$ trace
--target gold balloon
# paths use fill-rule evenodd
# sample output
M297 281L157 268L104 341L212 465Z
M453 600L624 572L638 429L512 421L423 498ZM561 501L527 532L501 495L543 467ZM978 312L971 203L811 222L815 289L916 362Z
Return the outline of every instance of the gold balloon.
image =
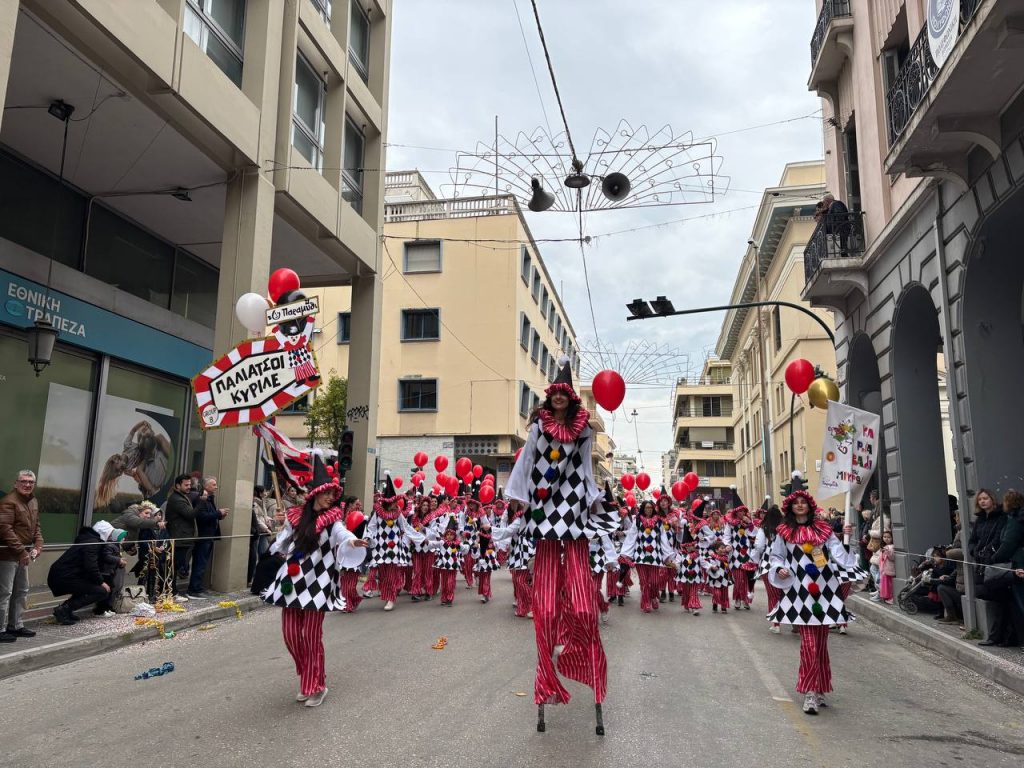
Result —
M807 391L808 398L812 406L823 409L827 408L828 400L839 402L840 394L839 389L835 382L825 377L820 377L813 381Z

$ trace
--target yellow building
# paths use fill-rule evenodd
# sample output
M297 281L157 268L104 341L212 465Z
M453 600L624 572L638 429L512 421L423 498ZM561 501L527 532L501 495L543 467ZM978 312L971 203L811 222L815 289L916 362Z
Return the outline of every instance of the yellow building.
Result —
M731 382L731 365L729 360L708 359L699 377L692 380L680 378L675 389L673 426L675 463L670 477L664 478L666 487L691 471L701 477L697 493L719 498L729 499L731 486L736 485L736 455L734 445L734 391Z
M825 418L824 411L811 409L805 398L796 398L792 421L790 417L790 394L783 377L790 361L804 357L834 378L836 369L835 349L824 330L813 318L787 307L766 307L759 309L732 309L724 320L716 348L717 355L731 361L733 404L731 424L734 434L738 489L746 504L759 504L767 494L778 501L780 485L788 481L793 467L803 472L812 494L817 489ZM803 251L815 228L814 206L824 193L825 169L822 161L787 163L778 187L766 188L731 295L730 303L772 300L811 306L799 297L804 286ZM832 314L824 310L812 310L831 329Z
M615 479L613 472L613 461L616 444L613 438L606 430L604 419L600 414L591 386L581 386L577 383L583 405L589 412L591 416L589 423L594 433L594 438L592 448L592 466L594 477L599 486L603 486L606 480L611 481L614 487Z
M366 418L356 425L356 453L350 481L365 492L372 482L381 276L380 228L384 217L383 172L390 54L391 0L3 0L0 4L0 173L6 190L0 198L0 284L6 301L0 314L1 419L18 438L0 453L0 484L9 485L20 468L36 470L46 551L37 569L44 569L81 526L111 512L106 500L137 500L144 493L160 504L177 473L197 471L220 478L217 503L229 509L210 569L214 589L234 589L245 585L256 441L248 428L202 431L193 405L191 378L250 334L235 317L235 302L245 292L266 293L270 271L290 266L307 286L348 283L354 300L349 381L351 400L367 405ZM134 425L145 420L161 449L149 460L145 484L127 475L100 481L107 459L128 449ZM27 341L42 332L33 323L46 317L59 333L49 364L38 378L26 361Z
M417 171L387 173L383 298L380 322L380 378L376 395L378 471L408 478L416 451L453 460L465 455L495 474L500 485L509 476L515 451L525 443L528 416L543 398L543 390L556 376L558 359L564 354L571 358L578 386L579 355L574 329L514 197L508 196L438 200ZM358 330L351 316L347 287L324 290L325 314L336 321L323 329L318 354L321 370L347 371L348 338ZM287 434L302 442L307 434L300 414L281 420ZM595 439L595 471L603 471L604 454L614 450L609 438ZM603 432L603 422L591 402L592 425ZM433 464L428 466L428 478L434 479Z

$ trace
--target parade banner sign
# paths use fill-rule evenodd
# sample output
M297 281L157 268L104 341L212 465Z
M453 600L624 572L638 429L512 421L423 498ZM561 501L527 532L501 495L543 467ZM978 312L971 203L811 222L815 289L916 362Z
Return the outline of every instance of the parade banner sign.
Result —
M927 25L929 50L937 68L940 69L948 58L958 38L960 18L960 0L928 0L927 7Z
M319 313L319 302L317 296L312 296L302 300L269 308L266 312L267 324L271 326L279 324L302 319Z
M860 500L877 464L878 438L880 420L878 415L829 400L820 476L819 499L849 492L851 506Z
M259 424L270 418L280 410L311 392L321 382L311 344L314 323L309 317L299 333L288 335L279 327L272 336L241 343L193 379L196 406L203 429Z

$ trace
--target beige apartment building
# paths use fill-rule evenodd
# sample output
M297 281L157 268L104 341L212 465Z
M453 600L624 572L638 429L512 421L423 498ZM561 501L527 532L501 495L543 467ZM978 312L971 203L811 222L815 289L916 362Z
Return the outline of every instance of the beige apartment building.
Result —
M670 479L666 478L666 487L690 472L694 472L701 478L696 493L717 498L731 499L731 486L737 483L735 440L735 410L732 380L732 366L730 360L709 358L705 362L700 375L694 379L679 378L675 387L673 425L675 462Z
M193 404L190 379L248 335L235 316L234 303L245 291L266 294L268 275L279 266L296 270L306 286L348 283L353 299L350 386L351 401L368 406L356 429L357 450L352 478L367 491L372 481L382 277L379 231L384 217L382 172L384 163L390 50L391 0L0 0L0 93L5 97L0 134L0 291L0 418L11 435L0 455L0 482L7 488L22 467L35 470L47 552L33 568L35 582L80 527L111 513L106 498L126 503L145 495L160 504L178 472L196 471L219 477L218 504L229 509L210 569L214 589L232 590L245 586L252 487L256 462L255 439L248 428L202 431ZM142 423L158 447L143 459L147 484L126 475L101 484L107 460L128 451ZM48 330L40 321L57 329L56 346L38 377L26 360L29 341Z
M439 200L417 171L388 173L383 238L383 295L379 329L380 373L376 392L378 477L385 472L408 479L416 451L446 456L453 467L456 457L467 456L495 474L500 485L508 478L516 450L525 443L528 415L544 399L544 389L555 378L559 356L568 355L576 372L577 387L591 411L594 430L605 431L589 391L578 382L579 354L574 329L515 198L508 196ZM324 289L323 303L334 322L325 326L317 355L323 371L349 371L350 339L359 331L357 317L352 315L348 287ZM307 440L301 412L280 420L285 432L300 442ZM595 473L606 473L604 454L614 450L608 436L594 440ZM428 479L435 477L432 462L428 467Z
M947 369L954 482L961 511L972 509L977 489L988 486L998 494L1021 485L1018 426L1024 422L1024 403L1017 392L1024 377L1024 336L1021 332L1024 261L1020 257L1018 226L1024 212L1024 67L1019 2L1002 0L837 2L807 2L810 52L808 87L824 99L827 185L852 211L841 229L828 221L805 250L804 300L835 311L839 375L849 402L880 414L883 427L882 500L891 515L897 549L911 554L952 536L947 509L940 366ZM973 573L968 569L966 614L973 623ZM904 576L909 557L897 559L898 577ZM963 514L964 543L970 532L970 515Z

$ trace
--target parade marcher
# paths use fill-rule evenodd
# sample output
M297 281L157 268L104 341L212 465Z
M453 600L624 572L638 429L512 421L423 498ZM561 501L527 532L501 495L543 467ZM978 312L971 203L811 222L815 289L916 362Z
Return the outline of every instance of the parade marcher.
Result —
M618 554L613 542L611 534L599 534L590 540L589 549L590 564L594 582L595 594L601 618L602 623L607 623L609 604L602 591L606 573L618 571ZM612 514L617 514L617 507L609 484L606 480L604 503L606 509Z
M679 523L679 512L672 506L672 498L663 484L656 502L658 512L669 535L669 539L674 550L677 542L677 534ZM661 572L662 584L659 591L659 602L674 602L675 596L675 569L666 568Z
M343 610L347 604L339 592L340 568L356 566L362 561L367 542L358 538L345 527L343 505L337 505L342 490L335 477L328 473L319 456L314 456L313 476L304 506L290 508L286 515L287 522L271 547L270 552L285 558L273 583L263 594L264 601L282 608L282 627L285 645L293 659L300 684L296 700L308 707L319 707L327 693L322 630L325 612Z
M747 506L742 503L736 487L732 485L733 507L725 519L731 530L732 536L730 558L730 567L733 584L732 600L735 608L749 610L752 600L752 595L749 588L749 573L756 570L758 564L749 556L756 534L752 517Z
M621 568L609 571L606 580L607 584L606 591L609 602L614 601L620 607L624 605L624 599L629 593L629 587L633 585L632 579L627 566L623 575ZM633 523L628 509L620 499L619 508L621 522L612 539L621 562L621 548ZM620 576L622 580L620 585Z
M464 555L470 546L461 539L457 520L451 516L442 532L440 540L432 539L431 545L436 555L433 565L439 576L441 606L452 607L454 598L456 579L461 568Z
M530 581L530 564L535 552L535 540L526 534L526 520L524 506L519 501L511 501L508 506L504 526L493 526L491 533L493 540L508 553L507 564L512 577L516 617L534 618L531 610L532 600L532 587Z
M620 585L625 571L632 566L636 567L640 584L642 612L648 613L659 608L659 594L664 577L665 568L675 567L676 557L664 518L658 514L658 509L653 501L647 500L641 504L635 523L623 544L620 559Z
M341 573L340 582L341 595L345 602L345 606L342 610L343 613L353 613L358 607L364 598L359 594L358 581L363 561L361 558L357 563L353 557L350 562L341 564L339 568ZM346 528L354 534L357 539L363 539L367 521L357 497L346 497L343 504Z
M474 570L477 580L478 593L481 603L488 603L492 597L491 584L491 574L495 571L500 569L496 546L492 538L489 510L485 507L480 510L480 515L477 519L477 531L472 548L474 555Z
M400 504L405 502L395 490L390 473L386 473L384 489L377 497L365 533L365 538L369 541L371 561L377 569L380 597L385 602L384 611L390 611L394 609L398 594L405 581L405 569L412 566L409 544L422 542L426 537L425 533L415 531L402 512Z
M675 580L677 591L680 596L681 607L687 612L697 616L703 607L699 594L699 588L704 579L703 571L695 526L685 519L680 522L678 531L676 548L678 553L677 568Z
M573 387L569 358L562 356L555 381L545 390L545 400L532 416L527 441L511 473L505 495L528 506L527 534L537 540L533 584L533 613L538 656L534 698L538 708L537 731L545 731L544 704L567 703L571 698L556 673L555 648L560 622L565 623L569 639L557 659L557 670L567 677L590 686L594 690L598 735L604 735L601 706L607 691L607 662L601 641L589 564L589 539L599 533L612 533L618 525L618 515L608 514L601 505L595 505L601 495L592 475L592 431L589 425L589 415ZM564 589L566 597L560 600L559 589Z
M717 613L727 614L729 606L729 588L732 584L733 580L730 561L731 547L722 540L717 540L709 548L708 553L703 559L702 563L706 576L712 599L712 611Z
M772 616L782 596L782 592L769 581L768 574L770 563L770 553L772 544L775 538L777 529L782 520L782 513L776 505L772 505L764 514L756 534L754 546L752 552L752 559L759 564L755 576L762 579L764 583L768 605L767 616ZM778 621L772 620L770 624L770 632L780 634L780 626Z
M412 577L410 593L414 602L422 600L429 601L431 597L432 569L432 563L434 555L429 542L425 538L422 543L413 544L411 548L412 564ZM415 497L414 510L410 521L412 526L417 532L426 533L432 523L433 515L429 498L422 496Z
M778 527L776 537L771 546L769 580L784 593L770 620L798 627L801 638L800 661L797 692L805 694L803 712L816 716L820 707L825 706L824 695L832 691L830 662L827 648L829 627L847 621L848 615L840 591L841 581L859 576L866 580L867 574L858 570L858 553L849 551L837 538L827 521L816 516L816 501L804 488L802 478L795 476L792 483L792 492L782 502L783 521ZM853 529L848 523L842 531L848 537Z
M479 500L472 495L472 490L464 486L464 496L460 499L463 505L459 516L462 538L469 545L463 557L462 571L465 581L465 588L470 589L474 587L475 581L475 566L478 554L478 540L479 520L484 514Z

